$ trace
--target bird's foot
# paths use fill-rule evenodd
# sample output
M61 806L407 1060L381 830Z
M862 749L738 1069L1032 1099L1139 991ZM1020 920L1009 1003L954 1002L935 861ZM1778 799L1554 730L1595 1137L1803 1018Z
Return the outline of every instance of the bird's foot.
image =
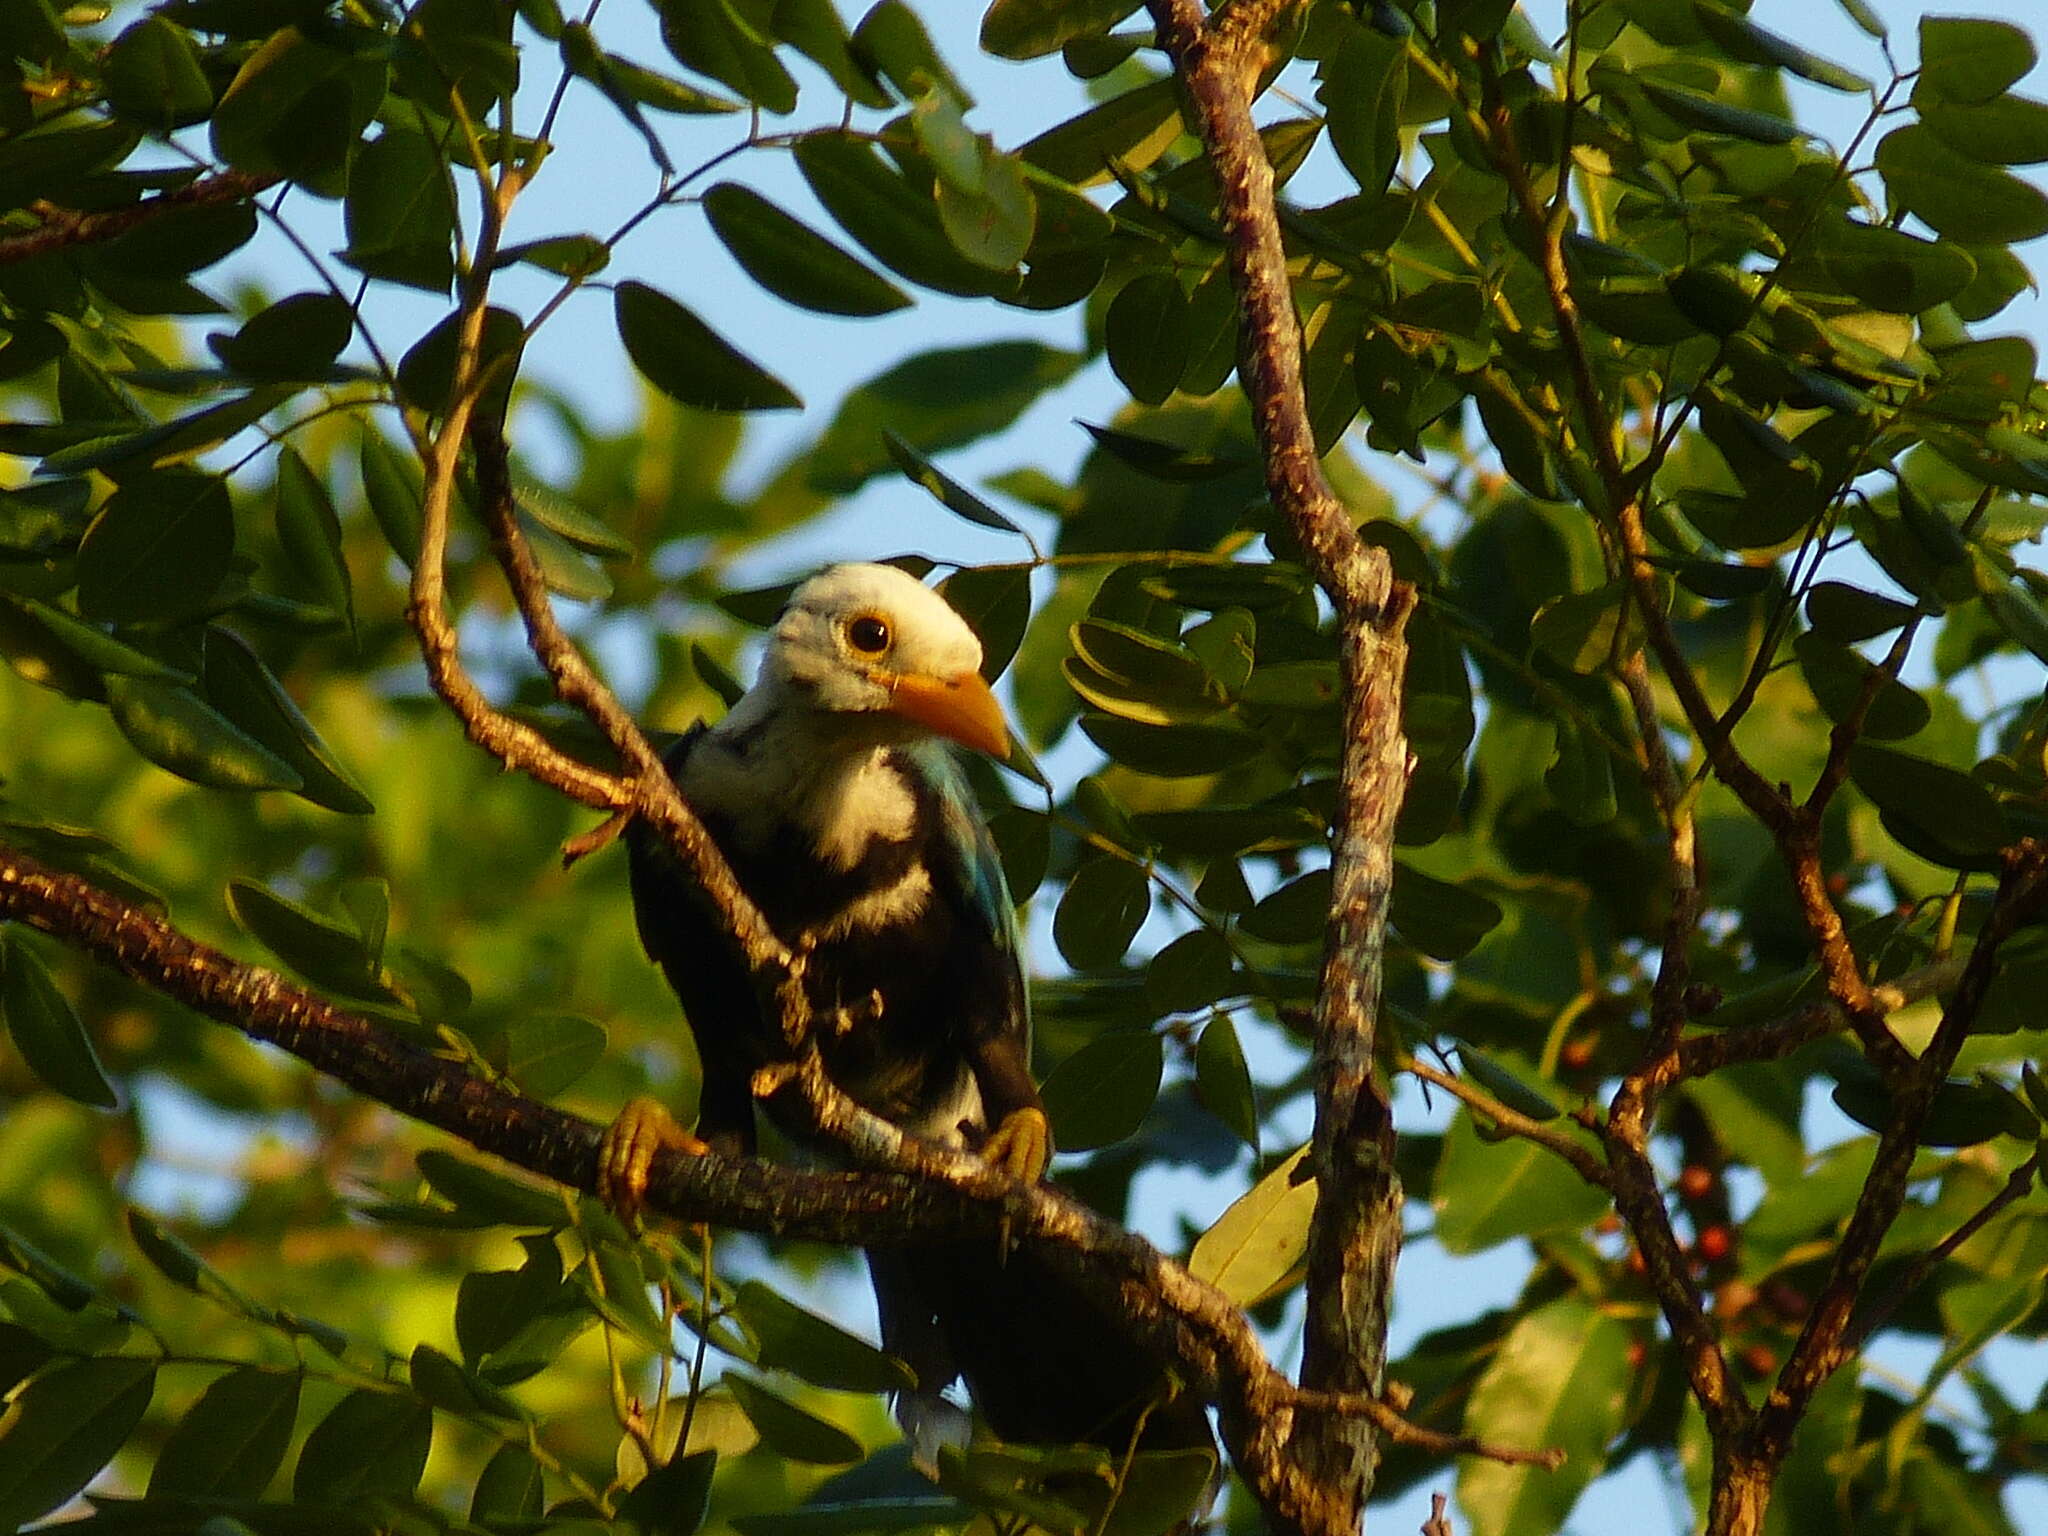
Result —
M682 1127L661 1103L643 1095L631 1099L605 1132L600 1146L597 1186L598 1199L628 1223L639 1216L643 1208L653 1159L660 1150L673 1150L697 1157L711 1152L709 1145Z
M884 1012L884 999L880 989L872 989L867 998L834 1010L829 1017L833 1034L842 1038L856 1030L880 1022Z
M631 806L615 810L603 823L565 841L561 850L561 862L565 869L607 846L622 834L634 814Z
M1010 1111L980 1149L983 1159L1024 1183L1034 1184L1042 1177L1053 1149L1048 1122L1042 1110L1031 1106Z

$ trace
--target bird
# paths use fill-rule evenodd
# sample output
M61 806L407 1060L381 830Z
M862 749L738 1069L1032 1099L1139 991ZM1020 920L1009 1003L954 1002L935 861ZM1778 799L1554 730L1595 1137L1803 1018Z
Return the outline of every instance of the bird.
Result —
M938 592L894 566L852 562L831 567L796 588L772 630L756 682L715 725L696 724L664 753L664 765L749 896L785 944L806 947L805 982L825 1071L854 1100L917 1138L978 1154L1029 1183L1043 1178L1052 1149L1046 1113L1029 1067L1031 1024L1015 915L998 856L953 748L1005 757L1009 738L975 633ZM1204 1408L1116 1318L1030 1249L987 1238L872 1247L867 1254L884 1347L911 1367L918 1385L897 1395L896 1414L921 1466L962 1435L962 1411L941 1394L959 1378L988 1426L1004 1442L1215 1451ZM626 830L632 900L642 945L676 992L695 1037L703 1074L696 1134L688 1136L656 1100L637 1098L617 1118L602 1147L601 1193L624 1209L637 1204L656 1147L755 1154L754 1073L787 1054L777 1021L766 1016L741 954L689 875L646 826Z

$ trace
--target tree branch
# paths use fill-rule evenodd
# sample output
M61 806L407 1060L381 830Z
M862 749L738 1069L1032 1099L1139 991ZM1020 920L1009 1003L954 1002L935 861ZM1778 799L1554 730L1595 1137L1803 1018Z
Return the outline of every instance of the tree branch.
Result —
M1274 197L1272 172L1250 110L1264 54L1259 38L1288 7L1261 0L1206 15L1200 0L1146 0L1159 38L1183 86L1218 185L1226 258L1239 305L1239 369L1259 443L1269 496L1304 550L1309 567L1335 609L1344 696L1344 738L1332 856L1332 890L1314 1032L1315 1125L1310 1160L1319 1186L1307 1257L1308 1307L1300 1381L1310 1389L1375 1397L1382 1386L1392 1278L1399 1247L1401 1190L1393 1169L1392 1114L1373 1067L1386 918L1392 886L1392 833L1407 778L1407 752L1400 725L1400 683L1406 658L1401 634L1414 595L1393 582L1385 552L1366 547L1321 470L1303 388L1301 336ZM1266 1504L1270 1514L1305 1531L1355 1531L1371 1488L1378 1452L1370 1421L1297 1423L1291 1432L1292 1464L1311 1474L1298 1499Z
M793 1170L750 1158L657 1154L646 1204L655 1213L682 1222L709 1222L776 1235L858 1245L965 1238L997 1242L1004 1230L1032 1244L1119 1314L1210 1400L1220 1400L1227 1422L1269 1425L1264 1441L1254 1436L1239 1464L1249 1477L1288 1480L1300 1475L1278 1457L1286 1426L1297 1412L1365 1418L1408 1442L1441 1452L1547 1463L1556 1452L1503 1448L1414 1427L1389 1402L1298 1390L1271 1365L1244 1315L1226 1298L1152 1246L1048 1186L1023 1186L978 1158L915 1140L837 1092L814 1051L789 1069L801 1103L820 1106L816 1133L894 1171L826 1173ZM266 968L249 965L182 933L166 920L82 879L0 844L0 920L20 920L206 1016L288 1052L370 1098L531 1172L594 1194L601 1127L478 1077L463 1063L417 1047Z
M39 228L0 238L0 266L22 263L56 250L110 241L151 220L184 209L251 199L281 181L279 176L230 170L207 176L126 207L84 214L42 203L36 207L44 222Z

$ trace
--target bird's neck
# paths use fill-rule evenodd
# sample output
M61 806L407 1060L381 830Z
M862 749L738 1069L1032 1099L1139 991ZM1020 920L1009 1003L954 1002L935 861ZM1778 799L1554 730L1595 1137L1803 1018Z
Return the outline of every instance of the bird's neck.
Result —
M709 733L685 766L682 789L695 806L728 822L742 843L761 848L790 826L801 830L821 861L841 871L858 864L876 841L899 842L913 833L917 801L888 747L842 721L799 709L750 708L751 694Z

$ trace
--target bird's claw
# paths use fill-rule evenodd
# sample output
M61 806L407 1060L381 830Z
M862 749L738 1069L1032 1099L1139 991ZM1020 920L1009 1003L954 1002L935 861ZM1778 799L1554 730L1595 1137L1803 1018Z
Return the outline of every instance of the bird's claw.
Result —
M991 1134L981 1149L983 1159L1024 1183L1035 1184L1043 1175L1053 1150L1048 1121L1042 1110L1031 1106L1011 1111Z
M643 1095L630 1100L605 1132L600 1145L597 1184L598 1199L628 1223L638 1217L643 1209L652 1164L657 1152L667 1149L698 1157L709 1153L711 1147L681 1126L661 1103Z

